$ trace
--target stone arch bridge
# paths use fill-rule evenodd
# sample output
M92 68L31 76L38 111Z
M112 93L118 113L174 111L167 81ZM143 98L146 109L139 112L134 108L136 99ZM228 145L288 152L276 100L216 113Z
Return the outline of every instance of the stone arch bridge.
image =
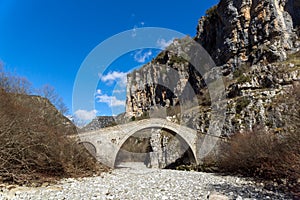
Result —
M150 119L146 119L144 120L131 122L126 124L122 124L115 126L78 134L80 139L80 143L83 143L96 158L102 163L108 165L106 166L115 167L118 153L123 145L129 137L142 130L154 128L163 129L174 134L178 138L186 144L193 154L194 160L196 164L200 163L203 151L199 151L200 148L207 148L203 146L206 137L203 134L197 133L197 131L182 125L177 124L169 121L165 119L157 118L152 118ZM214 140L220 139L215 137L208 137Z

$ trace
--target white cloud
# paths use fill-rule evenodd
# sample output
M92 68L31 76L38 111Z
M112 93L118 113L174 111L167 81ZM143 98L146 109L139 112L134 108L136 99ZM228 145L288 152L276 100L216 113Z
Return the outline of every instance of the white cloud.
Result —
M97 95L101 95L102 93L103 92L99 89L97 89L96 93Z
M145 63L146 60L150 58L151 55L152 57L152 53L153 54L151 50L147 51L148 52L143 52L143 50L139 50L141 51L137 51L134 56L134 60L137 62L141 63Z
M106 94L102 95L95 96L97 97L95 98L99 100L97 102L101 103L105 103L110 107L125 106L125 100L120 100L116 98L118 97L113 96L109 96Z
M137 36L137 28L139 27L135 26L134 26L132 30L131 36L134 38Z
M173 43L174 38L168 41L164 40L166 39L161 39L157 40L157 45L160 49L164 49Z
M102 82L108 82L106 83L111 84L115 81L121 81L121 83L126 85L127 81L127 73L123 72L113 71L114 72L109 72L109 73L105 75L99 74L99 78L100 78Z
M81 121L88 121L92 120L96 117L97 111L95 110L88 111L86 110L78 110L74 113L76 118Z
M113 92L115 94L121 94L126 92L126 90L124 89L114 89Z
M132 30L131 36L134 38L137 36L137 29L139 28L143 28L145 25L145 23L146 22L142 21L140 22L135 25L134 26ZM137 16L133 13L132 15L131 15L132 20L133 19Z

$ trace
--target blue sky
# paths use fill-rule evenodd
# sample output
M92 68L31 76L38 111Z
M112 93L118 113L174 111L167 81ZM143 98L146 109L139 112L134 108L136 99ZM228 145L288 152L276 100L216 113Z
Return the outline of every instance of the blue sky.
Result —
M84 61L91 51L105 40L124 31L131 30L134 35L136 29L147 27L160 27L175 30L186 35L195 36L197 22L209 7L218 3L218 0L202 1L193 0L189 1L163 1L155 0L149 1L133 0L129 1L117 0L106 1L102 0L79 0L75 1L67 0L28 0L24 1L12 0L0 0L0 60L5 64L5 68L11 71L16 71L18 75L25 76L32 82L34 87L38 88L46 84L52 85L63 99L70 110L70 114L76 113L84 119L88 119L96 115L106 115L117 114L124 110L123 104L125 96L121 92L124 88L124 77L127 72L151 60L160 51L156 49L142 49L129 52L112 62L110 66L105 66L105 71L97 75L99 80L98 87L94 89L94 102L89 102L94 104L94 108L82 106L72 109L72 101L73 89L77 74ZM159 38L161 46L167 44L171 38Z

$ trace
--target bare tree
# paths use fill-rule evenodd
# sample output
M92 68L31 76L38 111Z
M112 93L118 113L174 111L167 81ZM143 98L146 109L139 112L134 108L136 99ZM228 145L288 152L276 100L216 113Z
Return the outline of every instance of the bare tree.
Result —
M56 103L56 107L63 115L67 115L69 111L68 107L67 107L63 101L63 99L61 98L59 98Z
M3 63L0 62L0 87L6 91L6 92L20 94L31 94L32 89L32 85L28 80L27 78L23 77L16 76L9 73L5 71L3 64Z
M9 92L13 93L22 94L31 94L31 91L32 85L28 80L27 78L23 77L11 76L9 79L9 84L10 88Z
M4 89L5 91L9 93L22 94L32 94L32 85L28 80L28 79L24 77L20 77L15 75L11 75L10 73L6 72L3 63L0 62L0 88ZM69 111L62 98L56 92L54 87L48 84L45 84L41 89L37 89L35 93L50 100L51 103L64 115L66 115Z
M56 92L54 87L48 84L45 85L41 87L43 88L38 89L37 91L38 95L42 96L43 97L48 99L48 100L55 105L58 98L59 98L57 93Z
M101 165L97 164L94 158L89 155L84 146L78 144L76 140L71 138L66 137L66 134L76 134L76 127L63 123L65 119L49 106L47 101L43 102L35 100L29 96L23 95L25 98L18 98L18 96L0 89L0 176L2 181L10 183L25 184L37 181L44 180L63 177L91 175L96 171L101 171Z
M5 91L6 89L7 87L8 89L8 78L4 70L3 64L0 62L0 87L4 89Z
M52 86L48 84L47 84L42 87L42 88L37 90L38 95L39 95L45 98L49 99L50 102L64 115L66 115L68 112L69 111L67 107L63 101L64 100L60 97L59 96L55 90L56 89Z

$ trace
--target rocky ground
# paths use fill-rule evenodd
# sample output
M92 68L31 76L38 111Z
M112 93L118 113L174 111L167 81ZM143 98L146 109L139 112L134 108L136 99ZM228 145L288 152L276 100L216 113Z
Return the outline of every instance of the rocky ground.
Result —
M251 181L236 177L219 175L206 173L169 170L149 169L145 168L142 164L130 163L131 164L121 165L120 168L114 170L110 173L106 173L101 176L95 177L76 179L66 179L55 185L45 185L37 188L19 187L10 186L6 187L1 186L0 199L72 199L76 200L87 199L222 199L290 199L283 194L267 191L260 186Z

